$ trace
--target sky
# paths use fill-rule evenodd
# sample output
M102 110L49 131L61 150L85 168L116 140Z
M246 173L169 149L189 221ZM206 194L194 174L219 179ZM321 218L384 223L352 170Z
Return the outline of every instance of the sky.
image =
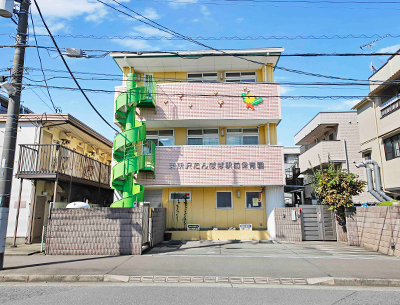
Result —
M145 16L181 34L191 37L254 36L293 36L374 35L399 35L400 24L396 22L400 11L400 4L386 4L381 1L366 0L364 5L358 0L316 0L302 1L284 0L278 1L256 0L121 0L123 4ZM164 33L130 17L109 8L95 0L37 0L46 21L54 35L135 36L164 36ZM332 39L262 39L242 41L234 40L214 40L201 42L218 49L284 47L284 54L305 53L370 53L369 48L361 51L360 47L375 40L379 36L372 38ZM366 80L372 75L371 60L378 69L390 56L367 57L281 57L278 66L325 75ZM337 100L299 99L282 99L282 120L278 127L278 145L294 146L294 135L320 111L348 111L360 100L352 97ZM131 51L176 50L197 50L205 48L189 42L180 40L97 39L62 37L55 38L61 48L78 48L86 50ZM102 58L81 59L66 58L72 71L90 74L74 74L84 80L78 80L83 88L111 90L120 85L120 69L109 55ZM115 132L99 118L80 92L50 89L50 94L56 107L60 107L62 112L71 114L111 140L115 137ZM368 86L302 86L282 85L281 94L293 96L366 96L369 91ZM25 87L22 94L23 105L37 113L54 112L46 88ZM98 93L87 92L88 97L100 112L109 122L113 122L114 94ZM329 79L292 73L275 69L275 82L325 82ZM9 19L0 18L0 46L13 45L16 25ZM44 69L67 70L56 52L39 49ZM400 38L385 37L372 46L373 52L396 52L400 47ZM12 67L13 57L13 48L0 48L0 75L9 75L3 69ZM39 60L36 48L26 48L25 67L40 68ZM42 72L35 70L26 70L24 83L43 84ZM47 34L34 6L31 6L36 35ZM49 86L76 87L72 80L56 78L48 81ZM53 46L49 37L38 36L39 46ZM90 73L112 74L116 77L105 76L106 80L90 80L98 76ZM57 76L68 76L67 74L45 71L47 79ZM32 22L29 22L29 44L34 45ZM111 0L102 1L132 14ZM91 55L100 55L104 52L86 52Z

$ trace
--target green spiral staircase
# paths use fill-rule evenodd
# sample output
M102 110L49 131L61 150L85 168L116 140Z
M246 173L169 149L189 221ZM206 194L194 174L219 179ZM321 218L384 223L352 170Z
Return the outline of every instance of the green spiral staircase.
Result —
M136 107L148 108L152 108L156 109L156 97L155 92L156 88L156 84L152 78L147 79L144 86L137 86L136 74L130 73L127 79L127 87L126 92L120 94L115 101L115 121L122 127L122 132L115 137L113 148L113 157L114 161L118 162L112 169L112 187L122 193L122 198L111 205L111 207L134 207L134 203L144 202L144 187L134 182L135 176L139 171L148 172L154 172L155 160L155 144L151 141L146 141L146 123L135 120Z

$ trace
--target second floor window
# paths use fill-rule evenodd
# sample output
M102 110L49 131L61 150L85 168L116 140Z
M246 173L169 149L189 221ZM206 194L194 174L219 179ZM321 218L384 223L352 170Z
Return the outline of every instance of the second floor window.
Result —
M385 152L386 158L387 161L400 157L400 134L398 134L386 139L383 141L384 145Z
M218 145L219 143L219 132L218 128L209 128L207 129L188 129L187 132L187 144L190 145Z
M216 72L206 72L204 73L188 73L187 76L187 81L190 82L201 82L205 83L214 82L218 82L218 73Z
M259 143L259 137L258 128L228 128L227 131L227 145L258 145Z
M256 72L250 72L246 71L244 72L226 72L225 75L225 82L256 82Z
M173 146L174 144L174 130L170 129L172 130L147 130L146 132L146 136L147 140L154 142L156 146Z

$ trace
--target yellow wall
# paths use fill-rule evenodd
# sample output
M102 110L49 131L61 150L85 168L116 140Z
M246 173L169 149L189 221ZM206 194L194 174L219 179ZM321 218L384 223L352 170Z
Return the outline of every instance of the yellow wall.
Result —
M277 125L275 124L269 124L270 142L271 145L277 145L277 127L276 129Z
M106 164L110 164L111 160L111 153L108 153L97 148L91 143L86 143L79 138L71 132L67 132L67 138L69 141L69 143L62 143L62 141L59 134L63 132L56 127L52 127L48 128L43 126L42 133L47 132L53 135L52 144L56 144L58 143L73 150L88 156L93 159L97 160ZM95 151L95 154L91 154L92 151Z
M173 188L163 188L163 207L167 209L167 228L184 229L183 221L185 204L183 202L179 203L179 211L176 210L177 203L169 202L169 192L175 192L179 191L186 192L191 192L192 198L192 202L188 202L187 207L187 224L200 224L201 228L210 228L214 226L221 229L225 228L234 227L239 228L239 224L246 224L251 223L254 229L266 229L265 192L262 195L262 209L245 209L245 191L261 191L259 187L179 187ZM233 209L220 210L216 208L216 191L231 191L233 200ZM237 197L237 190L240 190L240 198Z
M178 127L180 128L174 128L175 138L175 145L186 145L187 139L187 128L183 127Z

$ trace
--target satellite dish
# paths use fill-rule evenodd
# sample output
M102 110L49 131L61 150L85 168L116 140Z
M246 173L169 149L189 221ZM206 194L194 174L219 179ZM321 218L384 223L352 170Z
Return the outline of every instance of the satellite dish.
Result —
M13 14L14 0L0 0L0 15L1 17L10 18L14 15Z

